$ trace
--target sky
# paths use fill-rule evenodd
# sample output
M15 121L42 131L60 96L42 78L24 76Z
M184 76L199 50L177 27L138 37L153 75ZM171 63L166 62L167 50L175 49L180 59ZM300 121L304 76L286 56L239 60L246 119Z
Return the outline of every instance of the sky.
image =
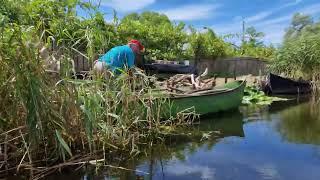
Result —
M253 26L259 31L265 33L263 40L266 44L280 44L286 29L290 24L291 19L294 13L299 12L304 14L311 15L314 19L318 21L320 16L320 0L90 0L96 3L100 1L100 10L106 14L105 19L111 22L113 9L115 10L119 18L133 12L153 11L165 14L174 22L184 21L188 25L192 25L200 30L206 27L210 27L217 33L221 35L237 33L241 33L242 27L242 19L244 19L246 27Z

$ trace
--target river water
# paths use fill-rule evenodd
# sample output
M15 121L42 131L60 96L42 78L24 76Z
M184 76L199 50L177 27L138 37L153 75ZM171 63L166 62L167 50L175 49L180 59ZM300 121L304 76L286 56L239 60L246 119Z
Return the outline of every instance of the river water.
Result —
M228 112L218 116L208 117L197 126L190 131L199 137L195 138L182 137L173 139L166 145L153 146L147 155L132 160L128 160L123 166L136 171L125 170L107 170L97 174L93 171L78 172L50 177L50 179L149 179L161 180L164 179L169 180L173 179L177 180L200 179L226 180L237 179L244 180L267 179L278 180L282 179L299 180L320 180L320 105L310 101L293 100L284 102L276 102L269 106L244 106L240 107L239 111Z

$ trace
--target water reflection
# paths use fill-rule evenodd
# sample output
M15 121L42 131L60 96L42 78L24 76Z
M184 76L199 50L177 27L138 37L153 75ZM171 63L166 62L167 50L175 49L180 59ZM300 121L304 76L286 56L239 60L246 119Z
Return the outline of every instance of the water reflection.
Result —
M303 96L299 97L293 96L281 96L281 98L289 99L286 101L276 101L274 102L270 105L254 105L244 106L240 107L240 110L244 117L245 124L246 123L253 121L263 121L267 120L268 121L272 121L276 119L273 116L281 112L282 111L287 109L291 107L294 107L300 104L308 102L311 102L310 97L311 96Z
M294 143L313 144L320 144L320 107L318 103L314 102L308 102L283 110L280 114L280 121L278 121L277 128L284 138L289 141Z
M198 130L202 131L218 131L221 133L221 137L235 136L244 137L243 123L243 115L238 110L234 110L236 111L227 112L220 114L215 114L211 116L205 118L201 120L199 127L198 125Z
M138 166L137 169L145 170L150 174L143 177L147 179L197 179L212 179L215 175L215 168L209 166L209 165L198 163L199 161L193 162L192 158L203 158L202 156L198 157L193 157L199 155L199 152L210 153L214 147L222 138L229 137L237 137L241 138L244 137L243 122L243 115L238 111L234 111L223 114L206 117L207 118L201 120L201 123L192 130L192 139L184 137L184 143L176 139L171 144L162 146L157 146L152 149L149 156L143 160L143 163ZM210 135L204 140L202 137L200 140L199 136L203 136L205 133Z
M274 113L280 112L289 108L292 107L296 106L303 103L310 102L312 101L312 97L308 96L297 96L299 97L291 96L281 96L282 98L286 98L289 100L287 101L278 101L274 102L269 106L268 107L268 112L269 114Z
M191 136L181 136L171 137L167 143L156 145L149 149L149 151L147 155L137 159L130 160L123 165L126 168L135 170L137 171L123 171L116 173L111 171L105 171L102 173L97 175L92 171L88 171L83 177L84 180L91 179L169 179L212 179L215 175L215 168L208 165L195 162L193 162L194 156L198 156L199 152L210 153L216 144L225 137L235 137L244 138L243 122L243 116L239 111L228 112L228 113L204 118L199 125L187 131L193 135ZM208 134L207 138L203 138L204 134ZM202 159L207 157L197 157Z
M203 141L192 141L188 143L173 146L170 150L152 153L149 160L145 159L135 169L144 170L150 173L148 179L276 179L308 179L315 180L320 177L320 148L318 145L320 136L319 132L320 128L319 118L320 118L319 104L306 103L300 104L303 100L295 100L275 103L270 106L243 107L241 110L242 115L237 113L232 113L218 117L212 118L212 121L205 121L197 128L201 132L206 132L216 130L221 131L221 136ZM152 170L145 167L153 166Z

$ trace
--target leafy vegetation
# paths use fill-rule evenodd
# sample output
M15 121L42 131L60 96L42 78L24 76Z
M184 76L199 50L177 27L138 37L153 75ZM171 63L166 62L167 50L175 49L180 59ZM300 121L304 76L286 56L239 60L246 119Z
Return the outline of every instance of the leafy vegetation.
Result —
M264 92L259 90L257 87L251 86L246 86L242 103L245 104L249 104L266 105L270 105L272 102L277 101L283 101L287 100L287 99L275 97L266 96Z
M122 40L122 43L126 43L128 40L133 38L141 40L147 49L148 53L148 59L157 59L172 60L179 59L183 54L183 46L186 42L186 34L183 30L185 26L183 23L174 24L169 20L167 16L154 12L144 12L141 14L133 13L126 16L122 19L118 27L118 32Z
M188 42L186 50L186 57L190 58L194 58L196 63L202 58L205 59L215 59L219 57L224 57L228 55L228 50L232 48L231 45L225 42L219 37L215 34L213 30L209 28L204 28L208 31L203 32L199 32L194 29L193 27L189 27L191 33L188 38Z
M243 43L240 48L236 51L235 50L233 56L237 56L252 57L258 58L266 60L270 60L273 56L275 51L276 51L276 48L271 45L270 46L262 45L257 46L253 44L247 43Z
M229 34L222 37L226 40L234 40L241 41L241 45L237 45L232 43L228 43L230 47L226 48L227 56L238 56L249 57L253 57L261 59L268 60L272 58L276 50L276 49L272 44L268 45L265 45L262 40L265 36L263 32L259 32L252 26L247 28L246 28L244 32L241 34L237 33L233 34Z

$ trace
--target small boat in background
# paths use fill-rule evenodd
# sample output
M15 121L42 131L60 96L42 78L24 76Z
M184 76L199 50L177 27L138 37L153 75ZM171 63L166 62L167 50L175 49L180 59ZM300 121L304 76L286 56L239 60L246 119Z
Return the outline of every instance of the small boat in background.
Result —
M167 74L197 74L197 70L195 66L190 65L174 64L165 64L154 63L150 64L145 64L144 67L146 71L152 74L162 74L160 73Z
M311 92L311 84L309 81L299 80L294 80L287 78L286 78L270 73L267 77L266 81L262 88L263 91L267 94L306 94Z

